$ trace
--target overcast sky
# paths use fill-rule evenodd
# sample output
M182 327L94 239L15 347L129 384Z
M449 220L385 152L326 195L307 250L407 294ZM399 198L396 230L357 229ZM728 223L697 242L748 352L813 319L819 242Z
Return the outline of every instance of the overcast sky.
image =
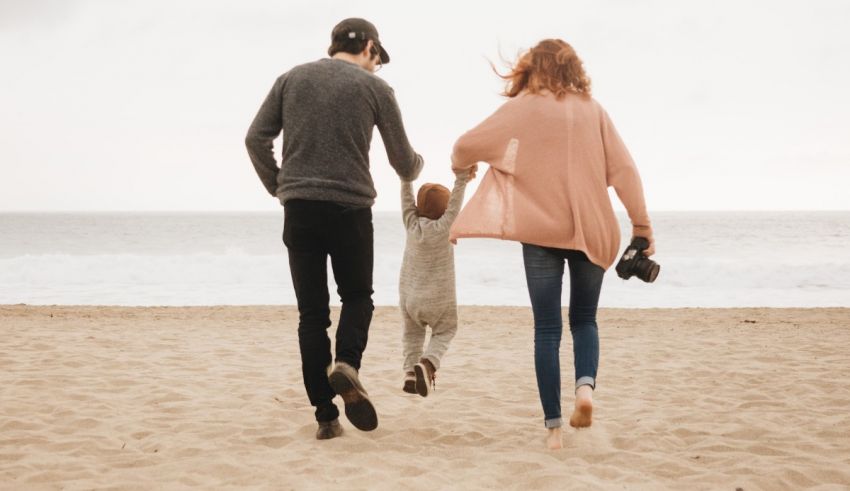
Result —
M279 210L279 204L265 193L244 150L244 134L275 78L292 66L325 57L332 26L344 17L361 16L375 23L393 61L378 74L394 86L411 142L427 163L421 179L450 184L449 155L454 139L499 107L501 83L491 72L486 60L498 61L500 53L509 58L545 37L560 37L575 46L593 82L593 95L609 112L640 168L650 210L723 210L850 209L850 1L551 1L547 2L251 1L169 0L149 1L0 0L0 211L161 210ZM398 210L398 184L376 131L371 154L380 210Z

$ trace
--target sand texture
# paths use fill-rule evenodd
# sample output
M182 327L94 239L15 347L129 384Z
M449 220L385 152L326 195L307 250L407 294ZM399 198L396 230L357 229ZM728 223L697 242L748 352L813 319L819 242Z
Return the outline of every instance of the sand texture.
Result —
M566 427L562 451L544 449L545 429L534 376L531 310L524 308L460 307L460 329L438 375L436 393L427 399L402 393L400 316L396 308L378 308L360 376L379 412L380 427L372 433L357 432L343 417L344 437L322 442L314 440L315 424L302 384L296 332L297 311L290 307L141 308L1 306L0 311L0 489L182 488L327 489L760 489L850 489L850 309L718 309L604 310L600 312L601 358L593 426L583 431ZM572 349L568 332L562 344L563 406L567 418L572 406Z

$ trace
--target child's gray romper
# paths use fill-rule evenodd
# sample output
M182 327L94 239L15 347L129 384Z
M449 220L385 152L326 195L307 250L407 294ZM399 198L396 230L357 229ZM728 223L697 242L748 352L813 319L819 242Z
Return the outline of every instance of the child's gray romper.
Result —
M422 357L427 359L438 369L441 360L457 330L457 312L453 246L449 241L449 230L462 205L467 177L457 177L445 213L437 221L418 216L412 189L412 182L402 182L401 191L403 218L406 229L406 243L400 278L400 305L404 323L403 334L404 370L412 372L415 365ZM426 334L426 326L430 326L432 331L431 339L423 355L422 349Z

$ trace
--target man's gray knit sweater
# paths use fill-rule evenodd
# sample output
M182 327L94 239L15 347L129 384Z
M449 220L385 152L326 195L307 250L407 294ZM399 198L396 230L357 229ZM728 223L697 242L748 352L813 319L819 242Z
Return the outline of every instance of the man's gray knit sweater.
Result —
M377 126L381 134L390 163L401 179L410 181L417 177L423 166L422 157L414 152L405 133L399 109L392 89L386 82L356 64L336 59L324 59L295 67L278 78L253 121L245 140L248 152L259 177L270 194L279 198L282 204L291 199L319 200L364 207L373 205L376 194L369 167L369 152L373 128ZM282 131L283 135L281 167L277 165L273 150L273 141Z

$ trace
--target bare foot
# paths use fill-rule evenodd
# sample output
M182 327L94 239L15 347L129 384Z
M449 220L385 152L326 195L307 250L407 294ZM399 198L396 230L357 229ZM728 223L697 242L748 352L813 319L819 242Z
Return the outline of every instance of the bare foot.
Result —
M592 422L593 403L592 398L592 388L588 385L582 385L576 392L576 399L574 411L570 418L570 426L577 428L582 428L591 426Z
M562 433L560 427L548 429L548 433L546 439L546 445L549 450L557 450L562 448Z

